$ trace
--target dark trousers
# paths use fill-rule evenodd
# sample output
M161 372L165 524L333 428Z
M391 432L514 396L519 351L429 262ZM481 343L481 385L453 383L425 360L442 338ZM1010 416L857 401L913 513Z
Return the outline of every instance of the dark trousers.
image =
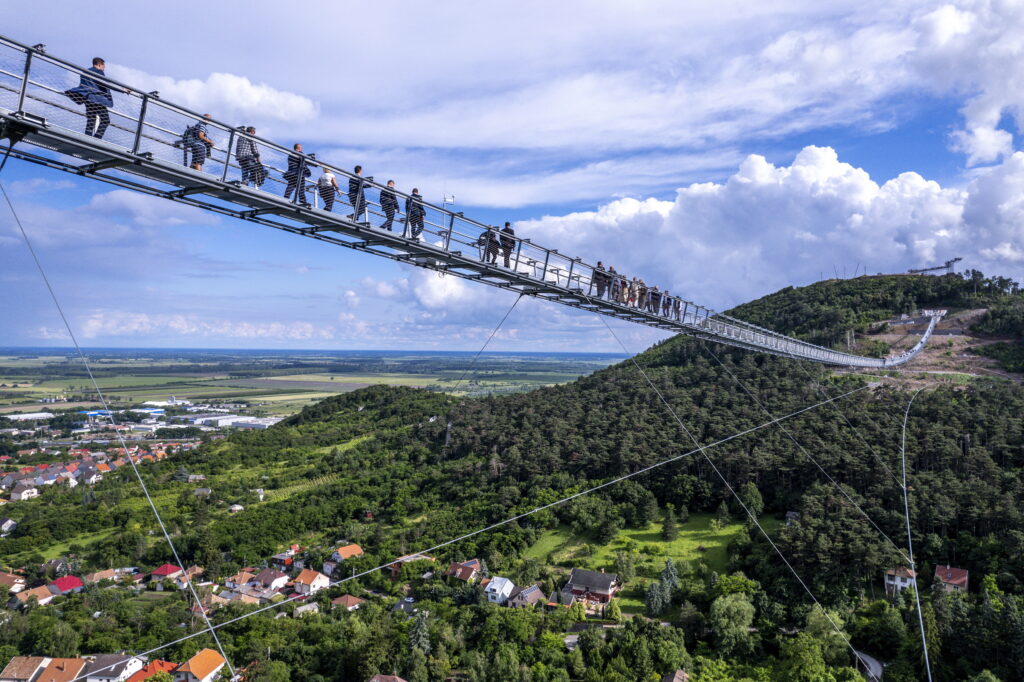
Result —
M394 208L384 208L385 218L386 218L385 222L381 226L381 228L392 232L392 226L394 217L396 212Z
M254 157L239 157L237 158L242 175L241 179L243 183L247 185L251 182L254 185L258 187L262 184L261 175L257 170L259 164Z
M423 216L419 216L414 215L409 217L408 220L412 238L418 237L424 230L424 220Z
M604 298L605 293L607 286L605 281L602 277L597 279L596 286L597 284L597 298Z
M286 177L287 183L284 195L284 199L289 199L293 191L295 192L295 202L307 207L309 204L306 194L305 182L296 176Z
M110 122L109 114L107 107L99 104L86 103L85 107L86 113L86 119L85 134L91 136L102 139Z
M510 268L510 260L513 249L510 245L502 248L503 263L505 268Z
M324 209L327 211L331 211L335 200L336 193L334 187L330 186L326 187L318 187L318 193L324 203Z
M361 221L366 208L365 194L361 191L356 194L349 193L350 204L353 206L353 219L357 222Z

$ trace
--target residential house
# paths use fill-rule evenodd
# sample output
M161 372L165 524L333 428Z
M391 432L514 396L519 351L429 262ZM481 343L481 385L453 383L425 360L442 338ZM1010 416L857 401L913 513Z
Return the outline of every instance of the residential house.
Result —
M36 678L35 682L70 682L79 678L86 665L86 660L79 658L52 658L49 662L43 669L39 676Z
M600 604L607 604L621 587L621 583L616 574L606 573L602 570L598 572L574 568L567 583L562 590L564 603L572 603L573 599L579 599Z
M84 587L83 581L76 576L66 575L55 580L47 586L52 593L56 595L66 595L72 593L81 592Z
M392 563L381 570L390 570L392 579L397 579L400 574L401 570L403 564L422 560L434 562L435 558L425 554L419 553L399 557Z
M475 558L464 562L450 564L446 572L447 576L455 578L464 582L471 583L476 579L481 569L481 561Z
M250 585L258 586L268 590L280 590L288 583L288 577L285 573L269 568L261 570L250 582Z
M32 682L40 671L45 668L51 659L46 657L14 656L0 674L0 682Z
M934 577L940 582L945 590L949 592L956 591L968 592L969 571L965 569L956 568L948 565L936 565Z
M236 503L231 505L228 509L229 513L235 514L245 510L244 509L244 506Z
M225 585L230 589L236 589L250 583L256 576L256 574L246 569L244 569L225 580Z
M201 487L194 490L193 495L197 497L209 497L212 493L212 489L205 487Z
M206 480L206 476L202 474L189 474L188 477L188 482L191 483L201 482Z
M124 682L143 667L144 662L141 658L126 654L101 654L90 657L84 672L86 677L85 682Z
M0 537L6 537L15 530L18 524L13 519L5 518L0 519Z
M173 580L176 587L180 590L187 589L189 582L196 582L199 577L205 572L203 567L193 566L187 569L179 576Z
M208 648L200 651L174 671L174 682L210 682L215 679L218 673L225 664L225 659L217 652Z
M210 593L200 596L200 603L192 606L191 611L196 614L209 613L223 605L229 603L229 600L223 596Z
M103 480L103 475L98 469L87 469L85 470L79 469L80 474L79 479L81 483L88 485L94 485Z
M316 602L303 605L296 608L293 613L293 617L300 617L306 615L319 613L319 606Z
M87 574L83 578L83 583L90 584L98 583L104 580L108 580L115 581L117 578L117 573L115 569L108 569Z
M419 610L415 605L415 599L412 597L406 597L397 603L391 608L391 613L404 613L408 618L412 618Z
M36 599L39 605L45 605L51 602L56 595L50 591L49 587L44 585L39 587L23 590L14 596L21 605L26 605L32 598ZM2 682L2 678L0 678L0 682Z
M178 667L176 663L160 660L154 660L146 664L139 670L127 678L126 682L142 682L152 677L161 672L165 672L173 676L173 672Z
M317 571L310 569L305 569L294 579L295 592L299 594L310 595L330 586L330 579L325 575Z
M295 556L301 552L301 547L297 545L291 545L288 550L272 556L269 563L273 566L283 571L287 571L296 568L300 569L304 567Z
M903 590L912 587L916 588L916 572L912 569L904 567L899 567L886 570L884 575L886 595L891 598Z
M332 576L338 565L345 560L364 555L363 549L357 544L348 544L337 548L332 554L329 560L324 562L323 567L323 573L329 576Z
M331 601L332 608L343 608L347 611L351 612L357 610L365 600L348 594L345 594Z
M28 485L20 483L14 487L11 493L11 501L22 501L35 498L39 496L39 490L33 485Z
M510 595L507 602L507 605L514 608L523 608L532 607L538 603L543 605L547 602L547 598L540 586L535 584L521 588L516 588Z
M159 584L164 580L173 580L183 575L184 572L181 567L167 563L161 566L156 569L149 574L151 583L155 582Z
M0 571L0 586L6 586L10 594L17 594L26 588L26 581L24 577L20 575Z
M485 587L484 592L489 602L504 605L508 599L515 587L514 583L509 579L501 577L493 577Z
M69 574L71 567L69 563L66 559L58 557L47 561L42 565L43 572L49 575L53 575L59 577Z
M395 675L389 675L377 674L370 678L369 682L406 682L406 680Z

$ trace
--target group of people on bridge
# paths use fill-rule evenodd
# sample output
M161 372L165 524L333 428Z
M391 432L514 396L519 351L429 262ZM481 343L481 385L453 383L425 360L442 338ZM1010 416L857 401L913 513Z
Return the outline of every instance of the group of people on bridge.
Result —
M302 144L296 143L287 160L287 167L281 174L285 187L283 197L305 208L311 207L307 194L311 185L322 202L322 210L332 211L337 197L345 196L353 211L346 218L370 227L366 190L373 177L364 178L362 165L355 165L344 194L329 166L321 166L321 176L313 183L306 183L317 166L315 153L304 153ZM684 302L656 286L650 287L639 277L629 279L598 260L591 277L588 294L643 312L680 322L686 314ZM92 60L92 67L81 75L79 86L63 92L76 103L85 105L86 114L85 134L102 139L110 123L108 108L113 106L111 85L105 76L105 61L98 57ZM261 188L268 178L269 172L261 157L254 126L239 127L234 152L243 185ZM184 165L200 172L216 145L207 128L213 116L207 114L187 128L175 145L182 149ZM517 239L509 221L501 229L491 226L484 229L476 241L482 262L495 265L500 254L504 268L511 268ZM417 187L405 199L404 216L397 219L404 224L403 237L421 240L427 208ZM388 180L385 187L379 188L378 204L384 218L380 228L391 232L401 205L393 180ZM113 86L125 94L130 91Z

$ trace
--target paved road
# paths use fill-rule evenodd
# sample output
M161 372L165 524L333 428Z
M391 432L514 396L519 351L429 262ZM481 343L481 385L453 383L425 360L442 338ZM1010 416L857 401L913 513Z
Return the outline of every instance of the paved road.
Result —
M884 672L884 666L876 659L863 652L855 651L855 654L860 658L862 662L860 667L867 667L867 673L869 681L876 682L881 682Z

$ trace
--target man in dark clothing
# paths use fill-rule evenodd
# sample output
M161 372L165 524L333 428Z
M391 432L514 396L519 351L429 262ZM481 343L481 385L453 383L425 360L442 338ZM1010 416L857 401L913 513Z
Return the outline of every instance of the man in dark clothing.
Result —
M312 174L301 144L296 143L293 148L296 153L288 156L288 167L283 176L287 183L283 198L289 199L294 190L295 194L294 201L304 207L310 206L306 196L305 179Z
M602 262L599 260L593 272L592 279L593 284L595 284L597 289L597 297L602 298L604 297L608 282L607 277L608 277Z
M607 276L610 281L609 290L610 299L615 302L620 302L622 284L618 275L613 266L609 266Z
M394 191L394 180L388 180L386 189L380 191L380 205L385 215L386 220L381 227L392 232L392 225L394 217L399 207L398 201Z
M92 60L92 67L87 70L101 77L97 79L84 74L80 76L80 84L75 88L65 91L64 94L77 104L84 104L86 116L85 134L102 139L110 123L108 108L113 106L113 102L110 88L102 79L105 75L105 61L101 58L97 57ZM123 90L126 94L129 90Z
M656 286L649 291L648 298L648 304L647 311L657 314L660 308L661 302L661 294L658 287Z
M365 191L364 189L365 181L362 177L362 166L357 164L354 168L355 177L350 178L349 183L348 195L350 203L353 208L353 213L351 219L356 222L362 222L366 208Z
M422 203L422 198L419 192L418 188L413 188L411 196L407 198L405 206L405 211L411 238L418 239L424 228L424 224L425 208Z
M488 263L496 263L499 246L499 237L494 227L488 227L480 236L477 241L477 245L481 248L481 261Z
M240 136L236 145L236 158L242 173L241 182L247 186L251 183L258 188L262 185L265 175L263 171L258 148L254 139L246 136ZM250 126L243 131L249 135L255 135L255 128Z
M183 140L184 144L183 154L187 157L189 152L191 153L191 162L189 167L200 172L206 159L210 154L215 142L208 136L208 123L213 117L209 114L204 114L204 117L192 126L186 129Z
M510 268L510 261L511 255L515 247L515 235L514 230L511 226L510 222L507 221L501 231L500 242L502 252L504 267Z

